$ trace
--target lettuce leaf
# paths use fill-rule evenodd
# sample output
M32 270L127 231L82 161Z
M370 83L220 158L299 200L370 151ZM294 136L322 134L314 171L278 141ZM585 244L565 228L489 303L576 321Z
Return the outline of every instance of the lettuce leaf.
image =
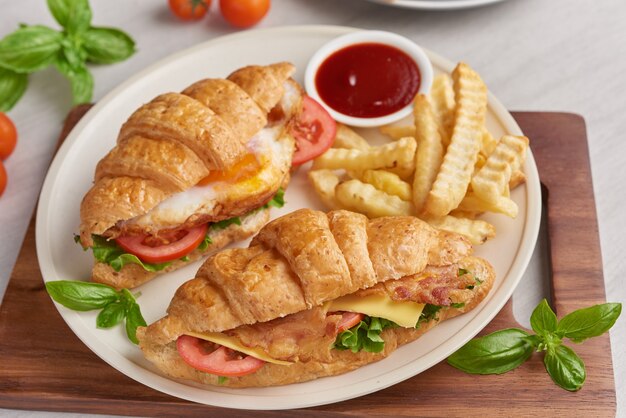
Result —
M234 224L239 225L243 224L240 217L234 217L232 218L227 219L217 222L213 223L210 225L210 229L221 230L225 229L231 225Z
M114 240L107 240L106 238L96 235L92 235L94 244L91 248L95 259L100 262L108 264L118 273L126 264L138 264L146 270L152 272L160 271L169 266L172 262L158 263L148 263L142 262L137 256L125 252L122 248L118 246Z
M438 320L438 313L442 308L442 306L438 306L430 304L426 304L414 328L419 329L421 324L427 322L431 320Z
M281 208L285 205L284 194L285 192L283 188L279 188L276 193L270 201L265 204L262 208L267 208L272 207Z
M345 350L349 349L355 353L363 350L367 352L380 353L384 348L385 343L380 334L385 328L395 328L399 326L392 321L382 318L365 316L363 320L357 325L339 334L336 338L333 348L340 350Z

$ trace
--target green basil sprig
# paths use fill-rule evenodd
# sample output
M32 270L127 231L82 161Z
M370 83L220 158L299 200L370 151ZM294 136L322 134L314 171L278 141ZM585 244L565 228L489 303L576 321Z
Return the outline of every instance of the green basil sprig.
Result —
M534 334L516 328L504 329L470 341L447 359L450 365L470 374L502 374L514 369L529 359L535 351L545 352L544 363L547 372L557 385L569 391L577 391L583 386L586 376L584 362L573 350L562 343L563 338L567 338L576 343L601 335L609 330L620 316L622 307L620 303L606 303L574 311L559 320L544 298L532 313L530 321Z
M110 328L118 324L124 319L127 336L133 343L138 344L136 333L138 327L147 325L141 313L140 307L132 293L126 289L119 291L107 285L77 281L68 281L63 280L47 282L45 286L47 291L53 300L70 309L78 311L101 310L96 319L97 328Z
M93 78L85 63L109 64L125 60L135 52L135 44L132 38L118 29L91 26L92 12L87 0L47 0L48 6L53 16L64 29L60 31L41 25L21 25L17 30L0 40L0 112L8 111L16 104L26 90L29 74L53 65L70 81L74 104L89 102L93 94Z

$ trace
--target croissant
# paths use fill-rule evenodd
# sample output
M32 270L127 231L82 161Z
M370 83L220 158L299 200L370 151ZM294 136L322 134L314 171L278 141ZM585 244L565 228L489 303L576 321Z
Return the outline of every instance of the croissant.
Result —
M239 69L224 79L207 79L196 82L179 93L167 93L157 97L134 112L120 129L116 146L97 164L93 185L81 202L80 242L85 247L94 247L94 256L98 245L116 245L138 257L140 262L131 262L116 270L108 263L98 259L93 272L93 280L119 287L134 287L165 271L170 271L186 263L177 257L164 263L142 252L155 253L154 247L163 247L181 239L185 232L209 224L208 245L185 254L184 260L194 260L235 240L243 239L255 233L268 219L267 209L263 207L288 182L292 156L295 146L289 127L301 109L302 89L291 77L295 69L291 63L278 63L266 66L250 66ZM210 225L225 220L236 220L240 225L232 225L225 229L211 230ZM124 238L135 246L123 246ZM94 237L103 238L94 243Z
M147 327L139 328L137 334L144 356L167 375L207 384L217 384L220 371L199 368L184 354L187 340L199 344L222 344L244 356L266 361L259 369L241 376L232 376L220 384L233 387L269 386L287 384L343 373L388 356L396 347L414 340L441 321L471 310L488 294L494 279L494 270L486 260L471 256L472 246L464 236L436 230L416 217L388 217L369 220L363 215L342 210L325 213L307 209L302 209L272 221L262 229L247 248L226 249L214 254L202 265L195 278L183 284L176 292L168 308L166 316ZM385 346L377 352L337 349L339 326L345 318L345 310L367 315L365 321L380 317L403 325L384 329L381 334Z

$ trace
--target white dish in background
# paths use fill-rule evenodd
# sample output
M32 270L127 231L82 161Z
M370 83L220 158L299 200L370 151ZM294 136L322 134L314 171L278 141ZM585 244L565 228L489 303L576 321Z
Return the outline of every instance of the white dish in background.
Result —
M368 1L389 6L403 8L425 10L449 10L464 9L484 6L505 1L503 0L368 0Z
M499 311L509 298L522 277L533 251L540 223L541 197L537 169L530 150L524 166L527 183L515 189L511 196L519 205L519 215L515 220L499 215L489 215L484 218L494 224L498 234L496 238L476 249L476 254L487 258L495 267L497 278L490 296L471 312L444 322L419 339L396 350L389 358L342 375L282 387L239 389L201 386L164 377L143 356L140 350L127 339L122 326L108 330L96 329L95 322L97 312L75 312L58 305L59 312L73 331L91 350L116 369L139 382L170 395L196 402L225 407L248 409L279 409L308 407L346 400L379 390L414 376L441 361L478 333ZM316 50L331 39L355 30L351 28L324 26L304 26L248 31L216 39L171 56L134 76L106 96L78 123L56 155L44 183L38 207L36 229L37 252L44 281L76 279L89 279L93 261L92 255L73 242L73 234L78 231L80 201L91 184L96 163L113 147L120 126L137 107L163 92L180 90L195 81L207 77L223 77L236 68L253 63L262 64L285 60L293 62L299 70L297 77L301 83L306 64ZM201 263L197 262L153 280L137 289L141 294L138 301L149 324L162 317L176 288L194 275ZM305 173L307 167L303 167L294 176L286 195L287 204L280 210L272 209L272 216L277 217L302 207L323 208L308 186ZM494 135L522 133L512 117L493 95L489 94L487 126ZM453 64L433 53L428 53L435 71L452 71ZM359 131L374 141L381 140L375 129Z
M429 94L433 79L433 71L431 63L426 54L418 44L404 37L394 33L382 31L372 31L368 30L354 32L335 38L325 44L314 53L307 65L304 76L304 85L308 95L317 100L331 115L337 121L354 127L376 127L396 122L410 115L413 108L412 103L390 114L377 117L355 117L344 114L329 106L319 95L315 81L317 73L321 65L334 53L350 46L366 43L377 43L394 47L408 55L416 63L419 73L419 87L417 93L422 94Z

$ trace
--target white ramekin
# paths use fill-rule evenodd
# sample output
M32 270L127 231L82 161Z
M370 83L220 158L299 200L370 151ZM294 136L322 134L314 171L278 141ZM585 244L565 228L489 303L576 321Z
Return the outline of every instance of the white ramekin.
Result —
M412 112L413 104L411 103L405 107L393 113L381 117L363 118L346 115L337 111L325 103L321 98L316 88L315 77L320 66L328 57L337 51L352 45L364 43L378 43L388 45L400 49L414 60L420 72L420 85L417 94L428 94L432 85L433 73L431 62L422 48L412 41L404 37L394 33L382 31L358 31L338 37L323 45L311 58L308 63L305 74L305 86L307 94L319 102L330 114L336 120L347 125L359 127L376 127L395 122L407 116Z

